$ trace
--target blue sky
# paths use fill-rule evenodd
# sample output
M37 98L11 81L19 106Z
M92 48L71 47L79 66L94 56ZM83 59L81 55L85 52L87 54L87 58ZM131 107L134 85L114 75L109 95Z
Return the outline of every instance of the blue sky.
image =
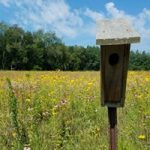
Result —
M141 38L141 44L133 44L132 49L136 49L150 51L150 4L149 0L143 0L139 1L135 0L115 0L111 1L105 0L0 0L0 20L10 24L17 24L26 30L33 31L40 29L47 31L53 31L62 39L65 44L70 45L84 45L82 46L91 45L95 45L96 25L95 21L98 19L103 19L110 18L108 19L117 18L125 18L129 20L140 34Z

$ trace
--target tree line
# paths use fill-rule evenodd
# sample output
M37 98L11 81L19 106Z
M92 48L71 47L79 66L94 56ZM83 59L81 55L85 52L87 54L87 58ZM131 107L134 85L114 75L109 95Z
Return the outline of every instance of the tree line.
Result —
M99 47L93 46L89 46L85 47L81 46L66 46L58 36L53 32L44 32L43 30L39 30L35 32L31 32L23 30L22 28L16 25L8 25L2 22L0 24L0 70L68 70L72 71L77 70L100 70L100 51ZM150 54L146 52L131 51L130 55L129 68L131 70L150 70Z

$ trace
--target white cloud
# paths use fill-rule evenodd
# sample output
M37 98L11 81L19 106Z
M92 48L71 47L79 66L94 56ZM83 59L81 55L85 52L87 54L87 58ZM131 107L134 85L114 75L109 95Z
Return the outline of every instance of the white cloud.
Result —
M4 5L5 7L9 7L10 4L10 0L0 0L0 4Z
M94 20L94 21L100 19L98 20L103 19L104 19L104 18L103 14L99 13L95 11L93 11L88 8L87 8L84 14L85 15L89 17Z
M24 27L28 27L33 30L36 30L41 28L45 30L50 30L55 31L57 35L62 36L72 37L76 37L83 25L83 20L81 16L80 11L75 9L71 10L70 6L63 0L15 0L0 0L0 3L7 7L16 6L17 10L14 17L11 21L12 22L18 23L20 26Z
M79 28L82 26L83 22L81 17L77 14L76 10L72 10L72 12L70 8L64 1L65 0L52 0L43 2L40 0L38 0L38 3L34 4L36 3L30 4L29 10L30 9L29 15L26 16L21 14L18 18L23 17L23 19L27 20L32 24L34 25L34 28L43 27L48 30L54 30L57 34L58 35L63 36L74 37L76 36L78 32L78 28ZM26 12L26 9L24 13L25 14L25 12L28 13L28 9Z
M103 15L100 13L87 9L86 11L86 15L90 17L93 21L99 18L101 18L98 16L101 16L102 19L106 19L121 18L127 19L136 29L140 34L141 38L141 43L134 46L134 48L144 50L142 49L146 50L146 49L150 51L149 43L150 41L150 10L145 8L142 11L142 12L135 16L131 15L130 15L126 13L122 10L120 10L116 8L114 3L112 2L110 2L106 4L105 7L107 11L108 12L104 15ZM94 29L93 32L95 32ZM91 27L92 29L92 26Z
M108 3L105 5L105 6L108 13L108 15L110 15L114 18L121 18L125 16L123 15L125 15L123 11L119 10L116 8L114 3L112 2Z
M150 10L145 8L140 13L135 16L128 14L124 11L117 8L113 2L106 3L105 6L106 12L107 13L94 11L89 8L84 9L84 8L77 9L73 9L67 4L65 0L0 0L0 4L5 5L3 6L8 7L15 6L17 11L16 10L14 18L11 22L16 23L23 27L27 29L36 30L41 28L45 30L50 30L55 31L57 35L64 38L64 39L69 38L74 38L73 40L76 38L84 37L95 38L95 24L96 20L110 18L108 19L115 18L125 18L131 22L135 27L141 35L142 39L141 45L137 45L142 47L142 46L146 48L149 47L150 35Z
M150 10L144 8L143 11L136 16L131 15L127 14L123 11L118 10L113 3L108 3L107 5L106 3L106 8L108 12L111 16L111 18L124 18L129 20L140 34L141 38L141 43L136 46L135 45L136 49L140 48L138 49L146 49L150 50L149 46L150 36Z

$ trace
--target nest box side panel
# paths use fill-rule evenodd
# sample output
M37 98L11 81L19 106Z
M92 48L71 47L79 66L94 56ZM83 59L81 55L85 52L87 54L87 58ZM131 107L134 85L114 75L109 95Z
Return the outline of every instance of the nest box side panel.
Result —
M130 44L124 44L122 45L107 45L101 46L101 93L102 103L103 107L105 105L110 107L114 107L123 106L124 104L125 95L126 85L127 72L128 66L129 56Z

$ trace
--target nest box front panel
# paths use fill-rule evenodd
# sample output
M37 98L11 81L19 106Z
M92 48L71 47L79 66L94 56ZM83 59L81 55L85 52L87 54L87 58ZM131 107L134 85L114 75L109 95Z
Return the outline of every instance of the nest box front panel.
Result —
M105 45L101 46L101 91L102 105L105 105L114 107L123 106L124 104L125 95L126 83L127 74L129 55L130 45L128 44L124 44L122 45Z

